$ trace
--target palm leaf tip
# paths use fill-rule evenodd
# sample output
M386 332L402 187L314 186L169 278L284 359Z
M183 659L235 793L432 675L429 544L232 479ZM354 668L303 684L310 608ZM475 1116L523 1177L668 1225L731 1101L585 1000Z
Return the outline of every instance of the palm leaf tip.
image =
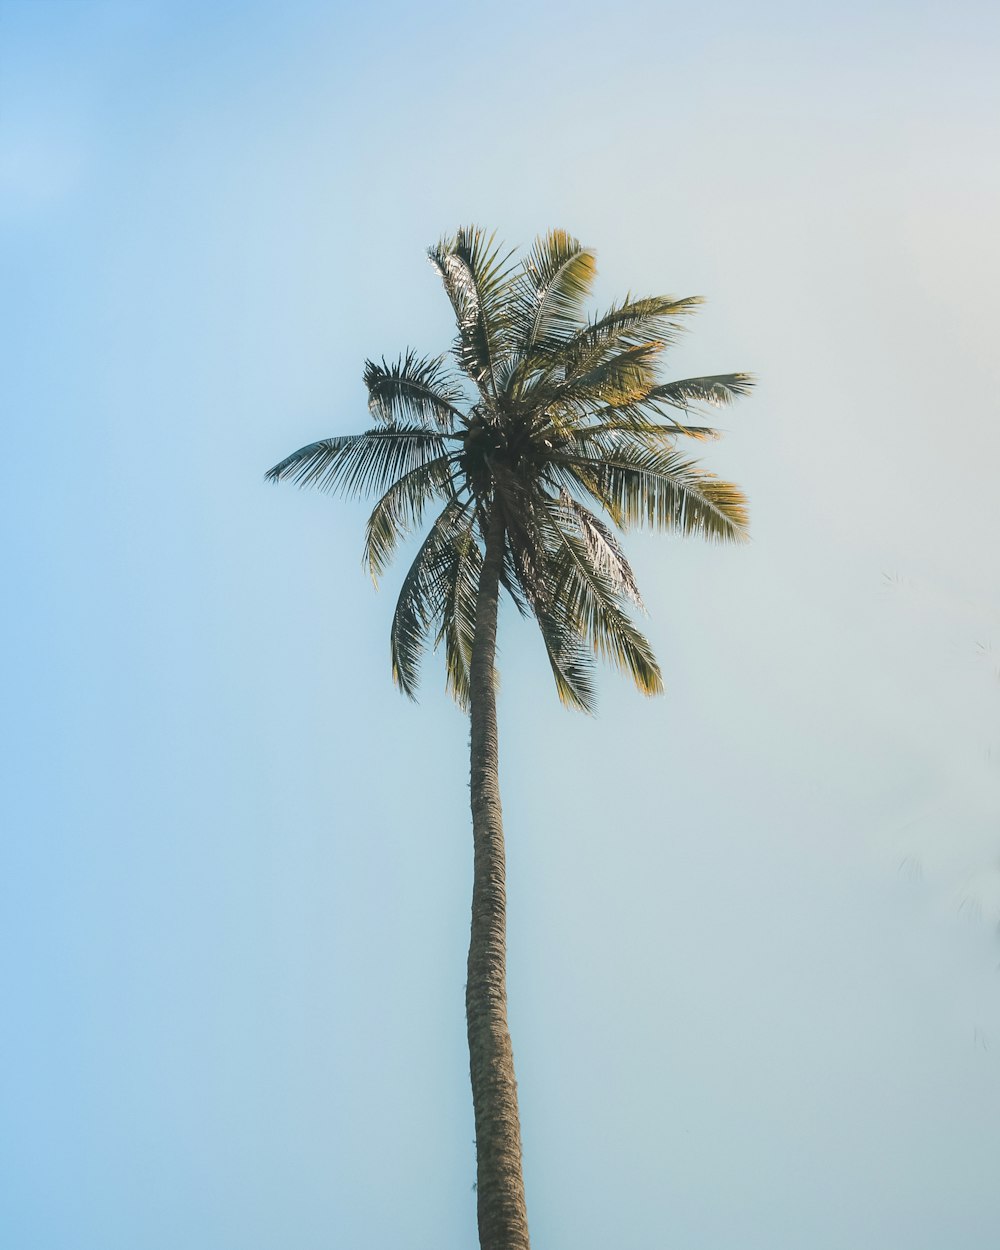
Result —
M637 691L646 698L653 698L665 694L665 687L661 671L655 660L641 671L637 667L633 659L626 664L621 663L594 646L594 654L606 660L610 659L614 666L630 678ZM593 703L586 706L569 701L560 694L561 700L569 706L574 706L593 715L596 709Z
M701 499L696 503L689 501L684 506L683 515L678 518L677 527L687 534L720 543L743 544L749 541L749 510L746 496L737 486L705 473L701 485Z
M749 541L749 507L747 497L737 485L703 472L702 483L702 493L705 505L696 520L694 528L707 538L722 542L741 544Z
M285 478L290 466L294 463L295 455L284 458L265 472L264 477L265 482L272 483L277 483Z

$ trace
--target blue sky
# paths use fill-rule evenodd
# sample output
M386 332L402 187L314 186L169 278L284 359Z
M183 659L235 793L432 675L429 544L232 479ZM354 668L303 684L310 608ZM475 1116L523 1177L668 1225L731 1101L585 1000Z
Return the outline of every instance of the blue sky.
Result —
M263 470L302 442L364 424L363 359L449 343L448 311L423 249L462 221L494 225L513 245L560 224L597 248L602 301L632 290L705 295L709 301L671 363L676 376L750 368L762 381L706 457L750 494L754 542L735 551L637 535L630 542L669 692L648 703L606 673L598 719L575 718L558 707L537 638L511 614L501 622L503 777L509 848L511 1019L521 1092L529 1211L536 1246L924 1250L989 1240L997 1226L999 782L996 772L997 523L997 14L985 4L512 6L112 3L0 0L0 391L10 464L4 493L5 831L0 848L0 1243L22 1250L474 1245L474 1162L462 1009L470 866L464 725L430 662L419 707L401 701L389 679L386 633L398 575L376 596L359 564L364 505L263 487Z

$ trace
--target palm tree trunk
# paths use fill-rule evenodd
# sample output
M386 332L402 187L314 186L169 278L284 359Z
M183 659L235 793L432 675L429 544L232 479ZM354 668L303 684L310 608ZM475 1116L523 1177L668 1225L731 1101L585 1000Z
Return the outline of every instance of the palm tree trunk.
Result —
M516 1086L506 1007L506 931L505 858L498 767L498 738L494 668L500 579L504 544L504 519L498 506L494 506L488 529L478 592L470 677L471 760L471 798L474 844L474 881L466 1001L470 1065L476 1128L478 1223L481 1250L528 1250L529 1241L521 1162L521 1147Z

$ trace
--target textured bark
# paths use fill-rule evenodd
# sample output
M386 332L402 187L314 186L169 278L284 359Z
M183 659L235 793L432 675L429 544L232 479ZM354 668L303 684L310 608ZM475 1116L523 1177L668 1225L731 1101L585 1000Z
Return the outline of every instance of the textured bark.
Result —
M470 1064L476 1130L478 1221L481 1250L528 1250L529 1241L523 1183L516 1085L506 1009L506 929L505 858L498 767L498 737L494 670L499 590L504 541L504 523L499 507L495 507L489 526L478 594L470 679L471 759L471 798L474 844L474 883L466 1001Z

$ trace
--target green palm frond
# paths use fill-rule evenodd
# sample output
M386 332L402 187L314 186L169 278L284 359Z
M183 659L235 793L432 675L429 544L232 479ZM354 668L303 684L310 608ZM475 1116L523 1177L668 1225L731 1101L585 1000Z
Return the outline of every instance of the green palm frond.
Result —
M656 384L656 360L663 346L657 340L620 349L599 359L596 354L584 363L575 358L569 359L561 377L551 371L544 377L540 375L519 396L520 406L533 410L557 430L576 426L589 420L593 411L606 406L612 409L642 403Z
M465 416L460 406L465 398L463 387L447 367L444 357L419 357L411 350L390 364L384 360L379 364L370 360L365 363L364 381L369 393L369 409L373 418L384 425L416 424L450 433Z
M737 398L749 394L756 382L752 374L736 373L684 379L656 386L649 396L650 400L686 410L693 404L701 404L716 407L731 405Z
M667 295L632 299L628 297L582 329L567 347L570 352L585 356L595 352L606 352L639 345L652 340L667 344L675 340L682 327L677 318L691 315L704 303L700 297L679 298Z
M444 643L445 652L447 689L461 708L466 711L469 705L472 653L475 630L477 595L482 563L482 553L475 537L471 517L466 527L456 531L451 543L448 562L445 571L446 591L435 646Z
M418 426L400 424L367 430L359 434L332 437L304 446L266 472L266 480L276 482L287 479L302 487L311 487L327 492L339 491L347 495L386 490L397 478L417 467L447 454L448 446L444 435Z
M550 556L551 542L544 519L545 510L553 501L539 494L518 516L516 525L508 529L509 556L515 582L526 606L534 616L541 632L560 700L566 705L587 712L592 712L595 704L593 652L586 647L566 601L559 599L551 573Z
M582 309L596 274L595 255L564 230L552 230L537 240L523 263L514 288L510 314L512 330L516 334L519 354L528 358L536 349L553 351L577 334L586 322Z
M550 384L554 378L568 378L578 376L623 351L656 343L660 349L673 343L683 327L678 319L694 313L702 302L697 296L680 299L671 296L627 298L620 304L612 306L605 314L581 326L573 337L564 343L543 342L536 345L519 367L516 377L520 383L532 377L539 390Z
M547 601L550 588L546 580L545 557L545 539L538 527L536 512L540 503L543 507L546 499L538 492L531 494L524 492L519 497L515 495L516 506L511 507L512 498L500 499L505 515L505 553L504 580L509 581L516 587L515 604L537 613L538 605Z
M723 541L738 542L746 540L748 520L746 501L738 487L714 476L667 445L652 443L643 445L634 440L621 440L617 446L596 456L570 452L558 458L586 491L601 503L623 528L640 525Z
M428 633L441 619L449 598L449 572L454 569L455 545L462 534L471 533L471 504L450 501L434 523L419 550L402 584L393 619L390 634L393 679L404 693L415 700L419 677L419 667L426 645Z
M614 578L596 567L587 542L561 523L557 513L552 517L548 528L553 545L548 561L554 601L560 604L568 624L591 645L595 654L612 662L622 671L630 675L641 692L650 695L663 692L662 676L649 643L624 611L621 591Z
M488 235L478 227L461 228L453 237L443 239L427 253L441 278L458 323L459 332L456 353L460 366L476 383L484 395L497 393L496 373L510 354L510 304L514 277L510 262L513 252L503 253L492 234Z
M504 558L500 581L501 585L508 595L519 615L525 618L531 616L531 607L528 602L518 574L514 553L510 540L510 535L505 533Z
M629 600L644 611L644 606L633 571L614 533L588 509L575 500L568 492L562 491L559 498L559 505L563 512L565 522L575 527L586 546L590 560L595 570L607 578L617 594Z
M596 695L594 680L594 658L577 631L566 606L556 602L550 602L536 610L535 615L544 643L560 701L567 706L591 714L595 711Z
M364 560L376 584L388 565L400 541L421 523L426 507L436 499L447 499L453 492L454 456L444 456L424 463L397 478L377 503L367 523L364 552Z
M589 406L598 403L628 403L646 395L655 382L655 364L663 345L660 341L652 340L643 343L625 347L599 360L589 360L585 367L568 368L563 396L565 403Z
M674 441L679 435L700 441L716 440L721 437L720 431L713 427L692 424L679 421L656 404L645 399L640 399L632 403L609 406L591 414L591 420L585 425L585 433L595 446L602 437L623 434L636 435L645 440Z

